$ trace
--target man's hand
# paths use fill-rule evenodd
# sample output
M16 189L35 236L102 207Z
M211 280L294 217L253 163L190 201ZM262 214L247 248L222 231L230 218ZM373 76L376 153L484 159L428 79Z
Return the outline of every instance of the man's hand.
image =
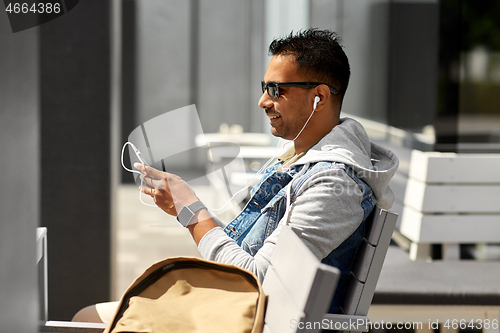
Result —
M152 197L157 206L167 213L171 215L177 216L183 206L187 206L199 200L195 193L189 185L177 175L167 173L139 163L135 163L134 167L142 172L141 177L147 187L140 188L142 192ZM218 226L212 219L207 210L203 209L196 213L193 218L196 223L189 225L188 228L197 245L205 234L210 230Z
M146 186L141 188L142 192L152 197L156 205L170 215L176 216L184 206L187 206L199 200L198 199L194 191L186 182L176 175L160 171L151 167L135 162L134 167L142 172L141 178Z

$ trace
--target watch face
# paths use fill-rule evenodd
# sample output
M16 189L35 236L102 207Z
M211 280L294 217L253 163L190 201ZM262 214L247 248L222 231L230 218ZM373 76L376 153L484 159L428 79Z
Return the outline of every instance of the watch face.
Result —
M177 219L182 226L187 227L189 224L191 220L196 213L198 211L204 208L206 208L201 201L197 201L188 206L184 206L181 210L177 217Z
M181 210L177 217L177 219L182 226L186 227L194 215L194 213L186 206L184 206Z

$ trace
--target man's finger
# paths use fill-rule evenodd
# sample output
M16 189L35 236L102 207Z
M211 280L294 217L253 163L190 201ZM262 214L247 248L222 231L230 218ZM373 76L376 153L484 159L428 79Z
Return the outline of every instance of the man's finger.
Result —
M144 166L144 164L136 162L135 162L133 166L135 168L141 171L142 173Z
M156 169L152 167L144 165L144 164L136 162L135 164L134 162L134 167L143 173L145 173L149 176L153 178L159 179L163 178L163 172Z
M141 178L143 182L147 187L151 188L155 188L155 187L153 183L153 179L149 177L142 175L141 174Z
M165 173L152 167L143 165L143 170L141 170L149 175L150 177L158 179L163 179Z
M146 187L142 187L140 188L143 193L148 195L152 197L153 197L153 189L151 189Z
M150 188L157 189L166 189L167 187L164 179L155 179L148 176L141 176L144 184Z

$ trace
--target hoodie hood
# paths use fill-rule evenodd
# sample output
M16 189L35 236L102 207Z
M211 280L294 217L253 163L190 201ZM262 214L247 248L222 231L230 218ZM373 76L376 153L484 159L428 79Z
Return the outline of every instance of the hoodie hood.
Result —
M342 118L339 125L336 126L301 158L290 166L291 167L323 161L339 162L348 165L353 168L359 178L368 184L374 193L378 205L385 209L389 209L394 201L394 195L389 186L389 182L395 173L399 164L399 160L393 152L385 148L370 141L368 136L362 125L353 119L349 118Z

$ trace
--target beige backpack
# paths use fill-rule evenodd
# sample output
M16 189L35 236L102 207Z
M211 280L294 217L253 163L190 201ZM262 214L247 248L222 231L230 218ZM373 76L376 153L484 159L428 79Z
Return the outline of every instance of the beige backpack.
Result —
M203 333L239 332L254 333L262 333L263 327L266 298L262 290L261 285L255 275L239 267L188 257L179 257L163 260L153 265L134 281L121 298L117 312L104 333L132 332L149 333L175 332L186 333L196 332Z

